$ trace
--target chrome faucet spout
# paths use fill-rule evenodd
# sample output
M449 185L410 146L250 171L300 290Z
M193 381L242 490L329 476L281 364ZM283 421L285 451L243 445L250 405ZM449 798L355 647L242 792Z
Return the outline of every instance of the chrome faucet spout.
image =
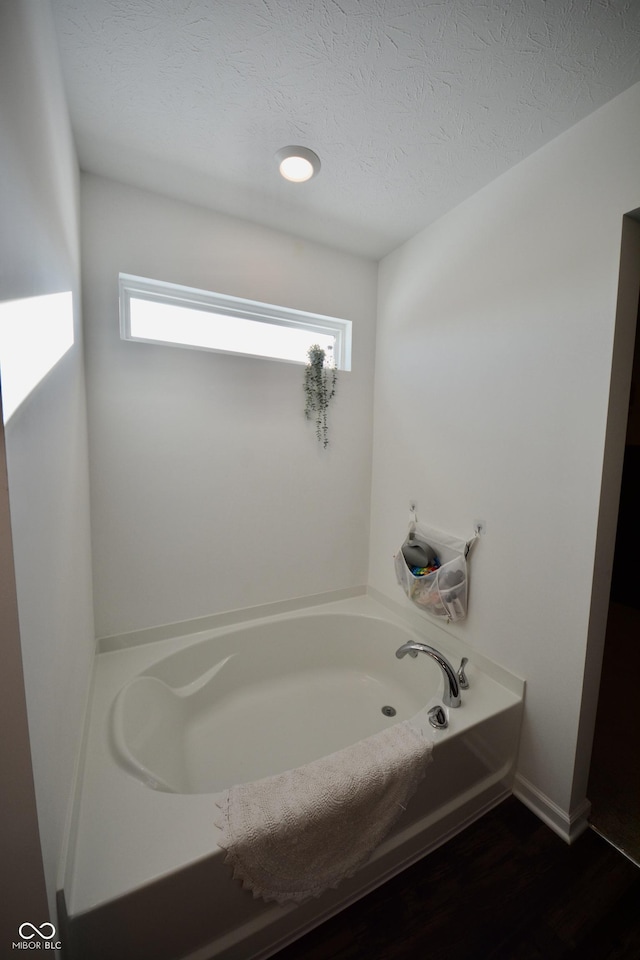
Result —
M401 658L408 654L414 657L419 653L425 653L436 661L441 668L444 678L444 684L443 701L444 705L455 708L459 707L461 703L459 682L455 672L448 660L437 650L429 645L409 640L396 651L396 657Z

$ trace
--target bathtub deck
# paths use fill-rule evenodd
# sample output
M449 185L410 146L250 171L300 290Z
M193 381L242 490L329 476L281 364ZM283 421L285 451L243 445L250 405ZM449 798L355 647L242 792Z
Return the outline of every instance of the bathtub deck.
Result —
M257 942L263 937L262 930L274 926L275 942L287 943L291 909L300 921L309 912L308 930L318 909L315 901L308 907L278 907L254 901L231 880L214 828L216 795L209 794L175 794L153 791L113 762L108 720L116 694L126 681L184 643L184 636L101 654L97 666L91 716L86 742L85 763L75 834L71 844L63 896L70 929L64 943L78 943L72 960L112 956L111 946L98 931L127 931L127 957L142 956L133 941L145 928L139 918L163 918L163 933L155 957L183 956L184 932L187 928L194 944L205 942L197 923L217 913L231 932L228 947L221 938L217 955L233 960L256 955L234 939L244 924ZM454 760L446 783L434 778L428 785L427 815L408 812L398 829L399 837L384 842L360 873L338 890L323 894L327 915L361 895L435 847L503 799L508 792L520 723L523 691L505 686L502 674L492 677L479 668L473 695L466 698L464 709L453 712L450 731L433 733L436 739L444 734ZM484 724L496 754L486 776L474 737L479 723ZM325 606L370 614L377 606L368 596ZM167 939L175 926L170 919L176 904L180 904L183 939L174 945ZM493 705L490 718L485 713L487 701ZM382 607L379 615L392 619ZM473 734L469 743L466 730Z

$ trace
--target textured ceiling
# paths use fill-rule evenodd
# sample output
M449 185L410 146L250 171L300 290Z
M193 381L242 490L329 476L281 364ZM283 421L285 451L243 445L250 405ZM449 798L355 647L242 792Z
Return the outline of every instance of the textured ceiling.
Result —
M83 168L377 258L640 79L640 0L52 0L75 136ZM305 185L286 184L276 173L275 150L291 142L308 146L322 157L321 174Z

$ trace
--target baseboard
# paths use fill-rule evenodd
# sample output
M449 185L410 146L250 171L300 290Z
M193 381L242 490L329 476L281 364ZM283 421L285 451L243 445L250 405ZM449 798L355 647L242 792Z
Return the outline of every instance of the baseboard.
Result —
M589 801L585 799L573 812L566 812L528 780L520 774L516 774L513 787L513 794L568 844L572 843L587 829L591 805Z

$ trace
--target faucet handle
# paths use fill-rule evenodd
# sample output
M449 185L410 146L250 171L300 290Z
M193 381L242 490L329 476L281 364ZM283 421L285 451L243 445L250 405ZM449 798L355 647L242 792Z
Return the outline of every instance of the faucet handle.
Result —
M459 668L457 674L459 685L463 689L469 689L469 682L465 672L465 667L468 662L468 657L463 657Z
M436 729L444 729L448 727L448 720L442 705L437 705L428 710L429 723Z

